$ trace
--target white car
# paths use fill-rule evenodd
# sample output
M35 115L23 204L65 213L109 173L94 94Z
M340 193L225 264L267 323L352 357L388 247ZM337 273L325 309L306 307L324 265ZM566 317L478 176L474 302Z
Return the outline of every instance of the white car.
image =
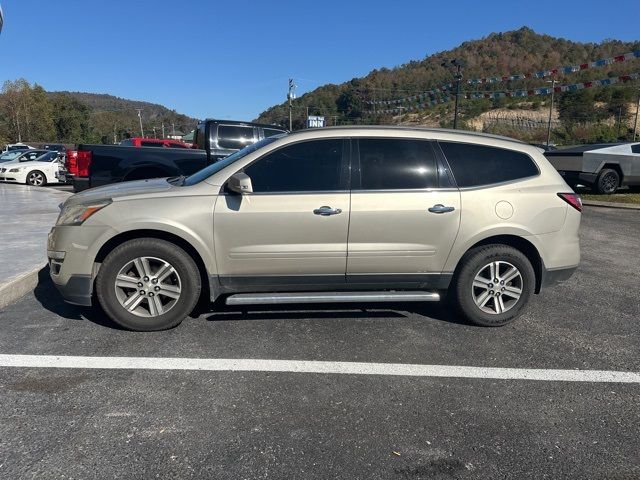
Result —
M28 155L21 156L18 160L2 163L0 163L0 181L15 183L22 183L34 186L43 186L50 183L60 183L59 175L62 164L57 151L48 151L33 159Z

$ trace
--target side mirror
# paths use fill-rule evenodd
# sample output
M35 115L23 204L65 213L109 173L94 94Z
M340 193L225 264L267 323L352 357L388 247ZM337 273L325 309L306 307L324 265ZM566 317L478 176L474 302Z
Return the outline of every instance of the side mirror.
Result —
M229 190L238 193L242 194L246 194L253 193L252 182L249 176L242 172L238 172L229 178L227 183Z

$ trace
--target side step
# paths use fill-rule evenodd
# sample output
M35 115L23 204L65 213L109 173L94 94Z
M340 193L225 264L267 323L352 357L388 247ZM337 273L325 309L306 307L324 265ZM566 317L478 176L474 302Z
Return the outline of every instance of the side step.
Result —
M369 302L415 302L440 301L440 294L435 292L415 291L386 291L384 292L312 292L290 293L267 293L245 294L237 294L229 296L226 300L226 305L276 304L317 303Z

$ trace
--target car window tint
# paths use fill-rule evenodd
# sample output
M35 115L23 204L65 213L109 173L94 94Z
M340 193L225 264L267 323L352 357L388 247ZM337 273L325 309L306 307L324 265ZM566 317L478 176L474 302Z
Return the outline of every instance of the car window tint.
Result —
M341 189L342 140L336 139L329 139L298 143L282 148L259 159L243 170L251 179L254 192L290 192L329 191Z
M156 142L142 141L141 144L141 146L154 147L162 147L164 143L160 142Z
M436 186L437 178L436 160L431 146L428 141L407 139L392 139L381 138L377 139L363 139L359 140L361 180L361 188L374 190L395 189L408 189L431 188Z
M221 148L238 149L243 148L247 145L254 142L254 138L253 127L226 125L218 125L218 144Z
M480 145L449 142L439 142L442 149L451 167L453 175L459 187L469 187L492 184L529 177L537 175L539 171L532 159L526 154L512 150Z
M640 144L635 144L631 146L632 153L640 153Z

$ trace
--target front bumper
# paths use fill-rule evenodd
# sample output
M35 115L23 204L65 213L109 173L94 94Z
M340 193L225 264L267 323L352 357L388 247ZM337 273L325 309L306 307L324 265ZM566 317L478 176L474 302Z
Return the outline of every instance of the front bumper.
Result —
M97 266L94 262L100 248L115 232L111 227L103 226L56 226L50 231L47 246L51 279L58 290L66 301L73 304L88 306L92 304L93 281L97 272Z

